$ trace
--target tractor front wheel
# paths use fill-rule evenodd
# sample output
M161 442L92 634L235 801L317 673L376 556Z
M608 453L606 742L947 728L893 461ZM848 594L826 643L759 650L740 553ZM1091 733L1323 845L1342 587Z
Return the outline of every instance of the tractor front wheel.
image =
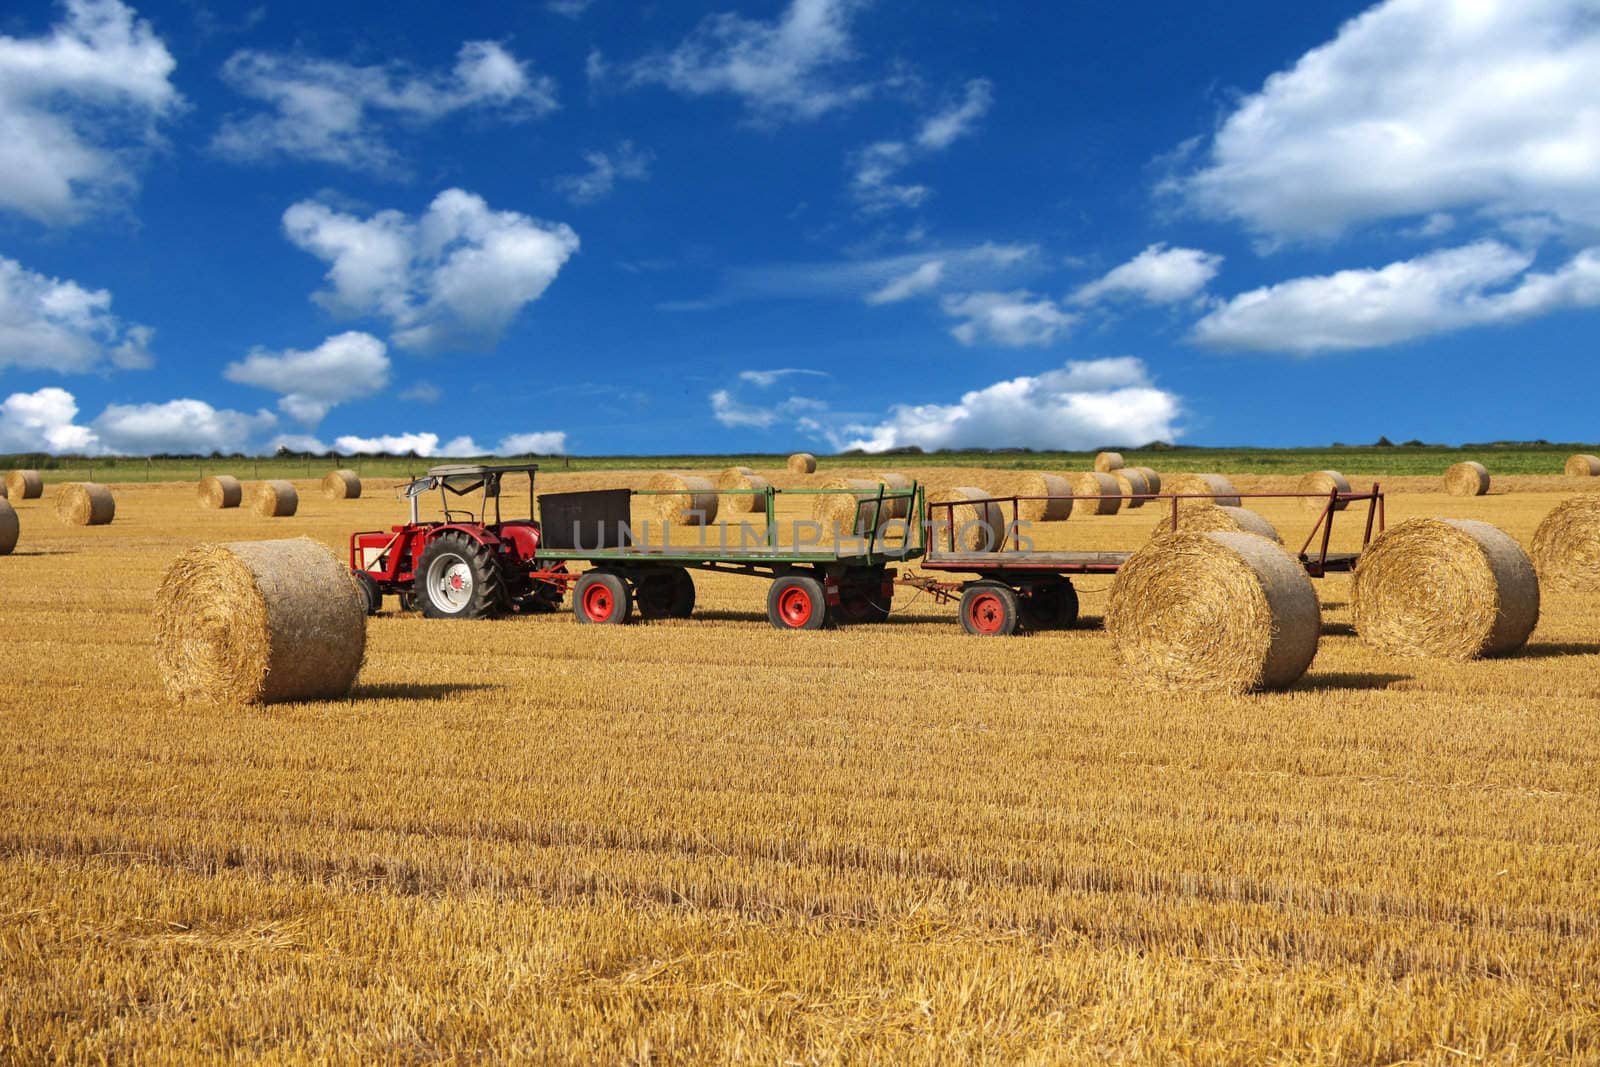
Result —
M626 581L618 574L605 570L591 570L582 575L576 583L573 598L573 611L577 622L585 624L620 625L628 620L633 608L633 598Z
M361 589L366 605L366 613L370 616L378 614L381 609L383 596L382 592L376 581L367 571L356 570L352 572Z
M414 585L416 598L425 618L485 618L502 614L507 608L504 582L499 563L491 549L458 532L447 532L430 541L421 556Z

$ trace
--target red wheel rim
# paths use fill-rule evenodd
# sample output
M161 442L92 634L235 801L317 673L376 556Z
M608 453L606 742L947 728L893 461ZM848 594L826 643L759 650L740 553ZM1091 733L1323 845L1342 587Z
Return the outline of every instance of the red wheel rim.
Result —
M1005 618L1005 609L999 595L985 592L972 598L968 607L968 617L974 629L983 634L996 634L1003 628Z
M583 602L585 613L594 622L607 622L611 617L616 606L610 590L602 584L596 583L588 588L584 593Z
M814 609L812 597L807 590L798 586L791 586L780 593L778 607L779 615L786 625L795 628L803 627L810 621Z

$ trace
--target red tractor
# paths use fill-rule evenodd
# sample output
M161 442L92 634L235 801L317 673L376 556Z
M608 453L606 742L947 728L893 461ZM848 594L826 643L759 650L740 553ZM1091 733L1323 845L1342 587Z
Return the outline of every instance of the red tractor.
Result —
M550 611L558 609L571 576L563 562L537 559L542 540L541 525L533 519L535 463L503 466L449 465L435 467L406 486L411 521L387 531L363 531L350 535L350 565L367 594L369 612L378 612L384 595L397 595L403 609L419 608L429 618L483 618L515 611ZM505 475L528 475L529 519L504 519L501 512L501 489ZM435 489L440 492L443 520L423 522L419 516L419 498Z

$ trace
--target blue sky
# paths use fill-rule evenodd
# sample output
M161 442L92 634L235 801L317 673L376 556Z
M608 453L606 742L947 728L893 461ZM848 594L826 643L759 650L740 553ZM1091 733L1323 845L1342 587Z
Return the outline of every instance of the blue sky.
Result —
M106 452L319 449L585 454L1022 446L1076 448L1146 443L1309 445L1390 438L1593 440L1600 266L1600 4L1593 0L1398 0L1368 5L990 5L841 0L652 5L556 0L449 8L269 3L253 8L80 0L7 6L0 31L0 451Z

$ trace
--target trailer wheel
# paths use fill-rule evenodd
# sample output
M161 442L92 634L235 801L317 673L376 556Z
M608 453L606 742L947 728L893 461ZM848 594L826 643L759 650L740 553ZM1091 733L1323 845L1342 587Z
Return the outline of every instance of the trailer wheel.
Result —
M378 614L382 606L383 594L375 579L367 572L362 570L356 570L352 572L365 597L366 609L369 616Z
M968 585L963 593L960 606L961 624L967 633L982 636L1005 636L1017 631L1020 615L1019 597L1016 591L1004 583L992 581L979 581Z
M460 532L447 532L431 540L421 555L414 585L416 596L425 618L485 618L501 614L507 607L506 592L498 561L490 549Z
M1075 588L1068 579L1035 585L1021 601L1022 622L1029 630L1070 629L1076 623L1079 612L1079 603Z
M778 578L772 583L767 600L768 619L776 629L813 630L822 628L828 621L828 612L823 585L818 579L804 575L791 574Z
M649 573L638 582L635 591L635 603L641 617L646 619L687 618L692 613L695 600L695 589L692 579L685 568L671 568L666 570Z
M626 582L619 574L606 570L591 570L583 575L576 584L573 599L573 611L578 622L588 624L619 625L627 621L633 609L633 598Z

